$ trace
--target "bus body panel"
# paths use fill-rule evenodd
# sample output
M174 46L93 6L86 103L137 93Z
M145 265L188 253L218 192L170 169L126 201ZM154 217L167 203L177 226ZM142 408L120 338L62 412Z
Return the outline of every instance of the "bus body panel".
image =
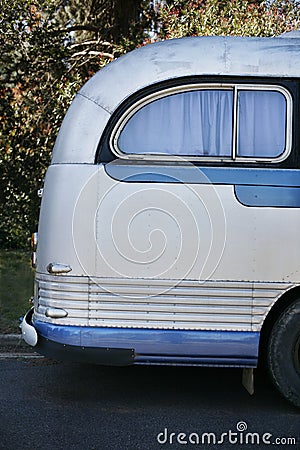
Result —
M108 175L103 165L52 165L47 174L41 210L37 271L43 273L51 262L69 264L72 268L71 276L80 276L133 279L138 278L181 280L186 279L203 281L214 280L298 283L299 279L297 268L300 240L299 231L300 207L246 206L237 198L234 184L219 184L210 182L209 176L201 174L201 168L181 168L182 177L186 178L184 170L200 172L198 183L194 175L194 183L173 182L162 183L119 181ZM161 172L166 175L168 168L163 166ZM241 186L241 178L237 177L238 186ZM285 246L276 245L284 240Z

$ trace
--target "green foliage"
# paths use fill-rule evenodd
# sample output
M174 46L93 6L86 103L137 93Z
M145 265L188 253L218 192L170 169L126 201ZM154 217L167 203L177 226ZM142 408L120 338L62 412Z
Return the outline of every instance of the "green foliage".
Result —
M67 0L61 5L57 15L58 19L69 33L72 33L69 44L70 54L70 62L83 77L90 77L95 72L114 59L124 53L134 48L143 41L145 33L145 29L148 29L153 16L148 0L89 0L82 2L79 0Z
M24 315L29 308L29 300L33 293L33 271L30 262L30 254L22 252L0 250L0 277L1 281L0 286L0 333L17 333L19 324L18 318Z
M184 1L174 0L162 8L161 13L161 38L167 39L198 35L224 35L247 36L275 36L287 31L297 28L300 24L300 18L299 2L283 0L272 2L257 2L246 0L221 1L217 0L204 0Z
M0 114L0 134L1 138L0 157L0 245L5 248L28 247L31 233L37 227L38 207L37 189L41 187L46 168L50 159L50 154L62 117L73 94L78 87L74 77L65 76L68 70L68 49L64 43L65 37L57 28L55 17L57 10L57 2L44 0L39 2L39 9L28 0L16 0L12 3L5 0L0 15L2 52L0 58L2 88L0 92L1 107ZM70 86L75 86L71 93Z

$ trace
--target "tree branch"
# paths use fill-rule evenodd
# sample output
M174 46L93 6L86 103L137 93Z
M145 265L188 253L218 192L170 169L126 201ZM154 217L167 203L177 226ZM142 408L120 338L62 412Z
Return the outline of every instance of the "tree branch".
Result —
M95 40L91 40L89 41L85 41L80 43L72 44L70 46L71 49L82 46L95 45L100 45L108 47L114 47L115 45L115 44L105 41Z
M84 56L102 56L107 57L113 59L114 59L114 55L109 53L96 51L88 50L86 51L78 52L73 54L71 57L74 58Z
M76 31L91 31L98 32L100 28L92 25L87 24L85 25L76 25L61 29L56 30L61 33L71 32Z

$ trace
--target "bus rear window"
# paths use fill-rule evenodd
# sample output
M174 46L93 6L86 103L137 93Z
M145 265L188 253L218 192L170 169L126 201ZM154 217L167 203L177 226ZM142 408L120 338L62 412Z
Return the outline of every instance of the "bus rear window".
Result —
M158 94L157 98L145 100L144 104L132 109L128 115L121 122L115 134L114 145L117 151L126 155L162 155L216 159L217 158L233 160L239 159L275 159L281 156L288 149L287 136L287 127L291 119L287 106L291 100L288 93L283 92L283 88L246 88L242 86L229 86L220 88L195 88L169 94L165 92Z

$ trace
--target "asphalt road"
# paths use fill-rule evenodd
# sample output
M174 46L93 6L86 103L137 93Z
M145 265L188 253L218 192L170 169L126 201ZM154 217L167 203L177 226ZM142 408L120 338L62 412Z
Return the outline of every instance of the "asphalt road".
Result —
M144 450L192 448L211 449L241 449L274 448L300 448L300 412L281 398L266 379L260 375L256 377L256 393L250 397L241 384L241 371L236 369L226 369L170 367L147 367L143 366L120 368L81 365L73 363L58 363L45 359L0 359L0 449L7 450L29 449L34 450L78 449L83 450Z

